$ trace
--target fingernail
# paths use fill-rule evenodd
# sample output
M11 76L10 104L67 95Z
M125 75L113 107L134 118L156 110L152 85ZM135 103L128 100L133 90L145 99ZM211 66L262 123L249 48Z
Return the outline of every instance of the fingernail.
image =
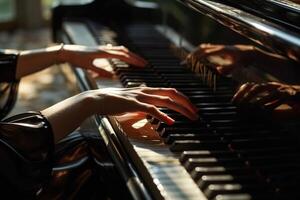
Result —
M195 121L199 119L199 116L196 112L196 115L195 115L193 120Z
M180 65L184 65L188 63L186 62L188 61L184 60L180 62Z
M196 106L193 105L193 109L196 114L199 110Z
M173 125L175 121L175 120L168 116L166 116L166 123L169 125Z

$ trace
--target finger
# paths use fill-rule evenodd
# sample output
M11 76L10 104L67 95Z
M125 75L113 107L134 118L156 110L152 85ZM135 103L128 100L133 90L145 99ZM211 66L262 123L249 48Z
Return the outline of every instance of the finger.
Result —
M179 104L181 104L189 110L194 113L196 113L198 112L198 108L192 104L192 102L188 99L189 98L177 90L173 88L144 88L142 91L148 94L159 95L160 95L172 98L173 100Z
M280 95L279 92L275 91L272 92L265 96L261 97L258 97L254 99L256 100L252 101L252 103L260 105L262 107L264 107L266 105L279 100L280 99Z
M136 54L132 52L127 48L124 46L104 46L103 50L104 49L110 51L117 51L122 52L129 55L129 57L133 58L137 60L142 64L138 66L142 66L142 67L148 64L148 62L144 59Z
M242 85L233 97L232 100L232 102L237 103L239 103L244 96L246 95L249 90L253 87L254 83L246 83Z
M217 66L215 67L218 73L224 76L226 76L230 75L235 67L233 66L235 65L229 65L225 66Z
M277 100L272 102L265 105L264 108L268 110L273 110L279 106L283 103L283 100L279 99Z
M127 53L120 51L108 50L110 51L105 51L108 53L107 57L112 58L116 58L121 60L129 64L131 64L135 66L144 67L146 65L146 61L140 57L130 52L131 53Z
M243 98L240 99L240 103L250 102L250 100L251 100L257 96L259 94L263 92L268 92L269 87L265 84L256 84L254 85L249 89L248 90L244 95Z
M182 105L173 100L169 97L165 97L154 95L144 94L137 99L141 101L143 101L142 102L158 106L162 107L166 107L170 109L178 112L190 119L192 120L196 120L198 119L198 115L196 113L192 112Z
M164 113L159 110L159 109L152 105L145 103L140 102L138 106L139 106L138 110L149 114L159 120L164 122L169 125L175 124L174 123L174 121L176 121Z
M108 50L112 50L121 51L128 53L129 52L128 48L127 48L124 46L105 46L104 48Z
M204 49L204 52L206 56L213 54L219 55L224 53L225 51L227 54L227 48L224 47L226 46L220 45L217 45L207 48Z
M104 70L103 68L99 68L94 66L88 66L87 68L92 71L98 74L99 77L108 78L112 78L114 75L114 73L110 71Z
M209 44L201 44L198 48L188 54L185 60L187 64L188 63L193 64L195 60L198 60L202 58L203 56L204 58L205 50L213 47Z
M215 45L208 43L203 43L199 45L198 48L205 48L210 47Z

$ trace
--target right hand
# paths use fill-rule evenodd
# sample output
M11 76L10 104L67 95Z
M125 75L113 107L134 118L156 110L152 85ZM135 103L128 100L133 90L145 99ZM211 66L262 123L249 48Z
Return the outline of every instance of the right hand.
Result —
M188 118L192 120L198 120L197 108L190 102L188 98L181 93L174 89L170 88L162 88L140 87L136 87L134 88L109 88L89 91L89 95L92 95L97 102L94 107L97 109L94 111L101 115L120 115L125 113L134 112L143 112L149 114L158 119L170 125L175 121L157 108L158 107L166 107L170 109L174 110L182 114Z

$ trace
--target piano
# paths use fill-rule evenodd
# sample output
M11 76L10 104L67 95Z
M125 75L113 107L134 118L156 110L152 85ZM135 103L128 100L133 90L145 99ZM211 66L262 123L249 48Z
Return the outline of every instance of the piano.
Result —
M120 178L127 188L132 199L188 199L211 200L299 199L300 167L299 123L297 120L275 121L270 114L262 110L242 111L230 101L237 87L242 83L248 81L262 82L275 80L290 83L299 83L299 66L287 67L282 75L259 69L252 65L240 72L238 77L221 77L204 64L198 67L188 66L182 62L185 56L199 44L204 43L231 44L251 44L286 57L299 65L300 55L300 5L287 0L165 0L150 1L133 0L60 0L53 9L53 17L52 28L54 41L60 42L95 46L108 44L123 45L142 56L149 61L149 66L142 69L133 68L127 64L115 59L106 60L117 76L118 80L95 79L81 69L74 69L81 90L110 87L134 87L143 84L153 87L173 87L186 94L200 110L200 119L194 123L167 109L161 109L176 119L175 125L169 126L151 117L115 116L95 116L94 121L105 144L112 162Z

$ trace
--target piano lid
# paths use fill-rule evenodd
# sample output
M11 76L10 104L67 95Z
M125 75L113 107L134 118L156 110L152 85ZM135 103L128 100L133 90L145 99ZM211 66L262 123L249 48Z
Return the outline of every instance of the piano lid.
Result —
M300 26L298 26L300 22L300 5L293 3L286 4L282 3L288 1L270 0L264 0L266 1L256 0L247 2L247 0L239 0L232 2L228 0L221 2L217 0L178 0L187 6L214 19L234 31L267 48L273 52L282 55L299 62L300 60L300 31L299 33ZM290 19L286 17L282 17L278 14L281 12L288 12L294 17ZM265 17L252 11L257 8L256 12L265 13ZM260 6L260 2L264 2L266 6ZM292 22L297 19L297 24ZM276 8L278 9L272 9L271 5ZM269 12L265 12L264 10L269 10ZM279 24L278 20L282 20ZM246 7L253 3L253 5Z
M246 0L234 0L236 1L229 0L225 0L222 2L226 2L227 5L231 5L237 8L239 8L248 12L282 25L289 29L291 29L299 32L300 31L300 1L298 0L292 0L294 1L298 1L299 3L295 3L291 1L285 0L250 0L252 1Z

